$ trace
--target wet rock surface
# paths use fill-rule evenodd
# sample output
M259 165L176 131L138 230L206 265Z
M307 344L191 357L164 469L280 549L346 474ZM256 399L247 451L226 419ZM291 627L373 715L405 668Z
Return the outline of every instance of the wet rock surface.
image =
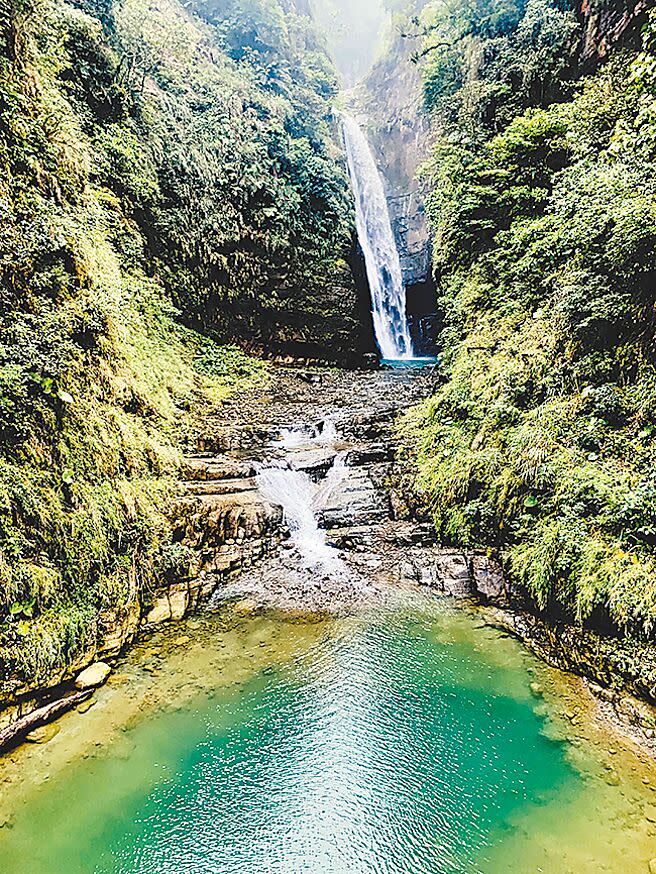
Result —
M211 594L216 605L228 598L247 596L263 605L290 610L344 613L372 599L383 600L393 596L389 587L431 585L440 593L469 596L474 592L468 559L435 549L427 528L396 520L390 494L390 478L395 451L394 427L403 411L431 390L432 370L402 369L352 373L320 372L311 381L305 373L277 373L276 390L266 398L243 398L233 407L229 437L202 436L201 445L239 446L220 454L198 453L188 457L186 495L181 498L179 539L194 550L198 576L189 586L202 597ZM309 562L292 535L283 508L258 488L257 469L272 465L305 474L315 489L313 511L328 548L334 551L334 563ZM260 443L253 439L253 430L247 427L245 443L238 435L246 417L259 416ZM190 516L189 508L211 505L219 536L211 538L207 532L211 515L197 508Z
M264 397L246 397L232 407L228 437L202 436L201 445L238 446L218 454L206 452L187 457L185 494L180 500L179 539L193 550L197 578L190 578L191 601L211 597L214 606L235 598L250 598L260 605L295 611L345 613L373 600L388 601L400 589L427 587L444 596L504 599L503 576L491 559L437 547L429 525L398 518L391 484L395 451L395 426L403 412L431 390L433 369L405 369L351 373L319 372L310 380L306 374L276 373L276 390ZM257 470L273 466L305 475L312 492L312 512L322 533L315 536L329 551L326 562L309 559L294 534L290 512L259 487ZM259 444L246 421L257 415ZM238 436L245 427L245 441Z

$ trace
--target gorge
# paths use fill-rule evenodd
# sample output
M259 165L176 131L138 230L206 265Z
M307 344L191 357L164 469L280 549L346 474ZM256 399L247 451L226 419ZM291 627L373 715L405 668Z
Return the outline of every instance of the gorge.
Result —
M582 874L656 871L656 651L654 279L656 275L656 65L652 18L645 4L572 5L551 0L391 4L290 0L11 0L0 7L0 783L0 869L8 874L75 872L437 872Z

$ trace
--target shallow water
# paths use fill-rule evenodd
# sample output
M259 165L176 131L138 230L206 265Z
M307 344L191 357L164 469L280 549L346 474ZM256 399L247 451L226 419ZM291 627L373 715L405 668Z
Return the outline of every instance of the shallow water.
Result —
M412 368L419 369L437 364L439 360L437 356L419 356L410 358L382 358L380 362L382 367L394 369L403 369Z
M5 764L0 820L10 820L0 831L0 870L5 874L83 872L135 874L301 874L406 874L533 872L643 872L656 854L655 827L645 815L656 796L638 759L587 721L575 731L561 713L564 693L577 696L581 689L541 666L515 642L462 613L428 603L411 613L391 610L357 618L309 623L262 617L234 624L212 618L167 632L134 652L88 714L71 714L62 721L62 731L45 746L20 749ZM547 699L532 695L529 684L539 680Z

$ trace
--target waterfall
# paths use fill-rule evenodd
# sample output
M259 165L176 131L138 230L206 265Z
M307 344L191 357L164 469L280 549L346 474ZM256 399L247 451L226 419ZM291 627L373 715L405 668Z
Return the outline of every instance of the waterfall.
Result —
M350 175L355 199L357 233L364 255L372 302L372 313L375 337L383 359L398 360L413 359L413 350L406 313L406 302L399 257L391 225L387 203L380 174L365 135L352 117L345 116L343 120L344 137Z
M292 469L286 466L261 467L257 475L257 481L260 492L269 501L282 506L285 521L290 530L291 536L301 555L311 564L327 565L337 557L337 552L326 543L325 534L318 526L314 510L315 485L307 474Z
M304 471L295 470L286 460L275 461L258 467L257 482L261 494L269 501L282 506L285 521L289 528L291 536L301 556L309 566L318 566L330 574L341 573L344 569L337 550L326 542L325 531L318 526L317 513L326 503L345 475L345 453L338 453L325 478L316 485ZM303 429L285 429L284 436L290 446L298 445L294 439L302 439ZM313 442L321 443L322 434L318 434Z

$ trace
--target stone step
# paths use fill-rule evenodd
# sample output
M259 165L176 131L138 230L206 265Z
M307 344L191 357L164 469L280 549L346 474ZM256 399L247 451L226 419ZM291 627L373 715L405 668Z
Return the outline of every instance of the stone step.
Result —
M250 491L256 491L257 488L255 478L251 477L239 479L212 479L201 481L190 481L185 484L186 493L192 495L233 495Z
M378 534L378 526L369 524L365 525L358 525L343 527L332 527L329 532L328 542L337 548L347 550L352 550L361 547L371 548Z
M192 548L203 546L219 547L227 542L258 538L266 534L282 533L282 508L264 501L257 491L253 490L222 495L216 494L187 495L178 499L175 503L172 519L174 540L185 543Z
M315 447L307 448L301 447L285 450L285 457L293 469L305 472L311 475L320 475L328 471L334 463L337 453L335 449L326 445L325 447Z
M349 450L345 458L345 464L349 467L355 467L364 466L375 463L388 462L392 461L394 457L394 450L392 446L379 443L372 443Z
M253 461L232 458L224 455L198 454L186 456L183 460L181 470L182 478L186 481L224 480L249 478L255 475L255 465Z
M265 445L272 437L271 429L254 426L242 425L213 431L212 433L200 434L197 440L197 448L200 453L210 452L217 455L226 451L247 450Z

